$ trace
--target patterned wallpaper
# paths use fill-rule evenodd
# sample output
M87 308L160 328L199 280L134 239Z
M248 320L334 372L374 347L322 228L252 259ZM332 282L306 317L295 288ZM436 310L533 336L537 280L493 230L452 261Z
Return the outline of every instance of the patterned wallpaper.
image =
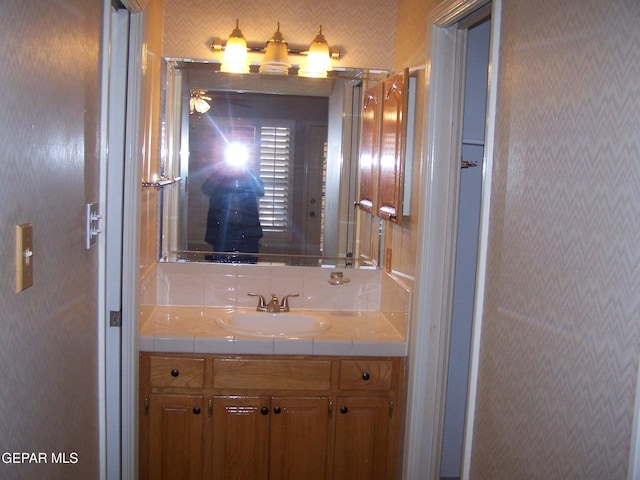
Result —
M85 250L84 204L98 199L99 51L103 1L71 0L63 2L32 0L3 2L0 18L0 64L0 116L1 160L4 176L0 194L0 240L4 248L0 252L0 330L0 364L3 368L0 395L0 452L44 452L50 462L26 464L0 463L0 478L22 479L77 478L98 478L97 287L97 248ZM34 286L15 294L15 224L33 223L34 245ZM65 453L68 460L72 451L77 453L78 464L51 464L50 453Z
M171 57L209 59L217 58L208 47L214 37L226 41L234 27L237 18L240 22L240 28L249 43L266 43L272 36L280 21L280 31L291 47L306 48L314 37L319 25L323 25L323 32L330 46L338 46L346 53L343 59L333 64L338 67L353 67L391 70L394 65L394 51L396 28L396 0L356 0L347 2L340 0L286 2L282 0L261 1L249 0L238 0L231 2L213 2L206 0L164 0L164 42L163 55Z
M634 0L535 1L504 0L497 118L486 303L483 324L476 419L473 443L471 479L626 479L640 344L640 37L640 2Z

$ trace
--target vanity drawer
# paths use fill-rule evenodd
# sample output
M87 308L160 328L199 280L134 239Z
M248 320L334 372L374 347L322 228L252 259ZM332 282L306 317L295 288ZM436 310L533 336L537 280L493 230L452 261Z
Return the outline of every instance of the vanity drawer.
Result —
M384 360L341 360L340 365L339 388L346 390L390 390L392 386L393 368L393 362Z
M267 360L245 359L215 359L214 364L213 382L214 388L263 389L309 390L328 390L331 386L331 361L327 360Z
M150 382L152 387L169 387L192 388L203 388L205 377L205 362L204 358L192 358L165 356L150 356Z

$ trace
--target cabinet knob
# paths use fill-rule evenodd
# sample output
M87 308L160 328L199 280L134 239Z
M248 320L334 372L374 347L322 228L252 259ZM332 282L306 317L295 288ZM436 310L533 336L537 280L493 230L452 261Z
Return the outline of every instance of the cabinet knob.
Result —
M177 369L172 369L170 373L171 373L171 376L176 377L180 376L179 375L179 370Z
M368 381L370 378L370 374L367 372L363 372L362 375L362 379L366 381Z
M193 409L193 413L196 415L199 415L201 411L202 410L198 407L194 407Z
M263 415L267 415L269 413L269 409L265 406L264 406L260 409L260 413Z
M346 414L348 411L348 407L346 406L342 406L340 407L340 411L342 414Z
M275 414L280 414L281 412L281 407L277 406L273 408L273 410Z

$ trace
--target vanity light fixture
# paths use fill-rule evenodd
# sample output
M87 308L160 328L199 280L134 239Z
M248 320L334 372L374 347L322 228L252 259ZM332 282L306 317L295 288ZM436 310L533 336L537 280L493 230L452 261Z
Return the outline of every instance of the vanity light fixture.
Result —
M322 25L320 25L316 36L310 45L306 60L299 70L298 75L303 77L320 78L326 78L328 70L331 70L331 56L328 44L322 32Z
M237 19L235 28L232 32L224 48L223 61L220 68L221 72L238 73L249 73L249 65L247 61L247 43L239 27L239 20Z
M189 102L190 110L190 114L198 113L202 114L208 112L211 107L208 101L212 101L211 97L205 95L206 93L205 91L197 90L192 90L190 96L190 104Z
M259 67L259 73L267 74L288 75L292 65L289 59L290 55L306 57L300 63L297 75L305 77L324 78L331 69L331 60L340 60L344 55L340 48L329 46L322 32L322 25L318 30L316 36L307 50L290 48L282 35L279 22L275 33L265 46L248 45L239 28L239 21L236 19L236 26L225 45L220 39L214 39L209 47L215 52L224 52L220 72L247 73L250 69L250 65L247 59L247 52L265 53Z
M276 31L267 43L266 52L259 69L259 73L277 74L282 75L287 75L288 71L291 66L288 55L288 46L283 36L280 31L280 23L278 22Z

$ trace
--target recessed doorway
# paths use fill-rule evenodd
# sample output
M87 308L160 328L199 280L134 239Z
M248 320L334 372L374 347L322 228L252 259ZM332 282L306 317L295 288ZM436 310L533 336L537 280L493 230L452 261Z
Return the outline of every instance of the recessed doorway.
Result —
M475 14L470 27L465 21L459 24L466 29L466 58L464 62L464 89L461 148L462 152L458 199L458 211L453 292L445 407L440 474L441 479L460 479L470 356L472 325L473 320L480 218L480 206L482 197L483 165L485 146L486 109L488 83L489 47L491 20L483 14L479 19Z
M429 76L426 82L427 93L426 132L426 175L422 188L425 193L418 236L421 246L418 261L418 272L409 360L410 370L403 479L422 478L441 479L441 474L456 478L468 479L470 460L475 394L484 291L491 183L496 87L491 81L491 72L498 68L499 20L489 21L486 27L489 31L488 61L482 69L489 74L484 86L484 117L481 121L482 138L464 138L464 121L465 77L469 32L489 19L500 19L501 0L445 0L430 12L427 33L430 45L427 61ZM471 316L467 313L466 322L460 342L467 344L463 350L458 348L457 324L453 322L456 272L458 229L465 238L473 238L476 247L460 246L466 251L475 249L477 256L469 270ZM463 233L458 221L467 203L465 198L468 173L480 176L480 194L474 194L475 223L470 232ZM451 417L445 421L448 383L454 376L460 378L457 393L449 392L449 398L457 399L458 405L447 407L455 419L457 433L455 448L445 444L451 434ZM444 451L445 447L452 452L454 471L440 470L448 459ZM463 160L471 164L476 164L469 149L481 151L477 166L461 169ZM463 140L478 144L463 146Z

